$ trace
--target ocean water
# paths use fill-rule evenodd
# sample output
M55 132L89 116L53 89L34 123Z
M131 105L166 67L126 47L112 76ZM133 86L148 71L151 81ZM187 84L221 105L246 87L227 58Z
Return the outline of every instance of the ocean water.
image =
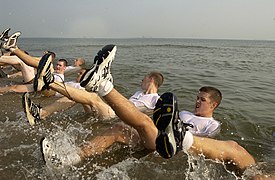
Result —
M165 78L164 84L160 89L160 93L171 91L178 97L180 110L193 111L197 92L202 85L214 86L220 89L223 95L222 103L215 112L214 117L222 123L221 133L215 138L225 140L235 140L252 154L259 163L256 169L261 173L275 174L275 113L274 109L275 99L274 95L275 85L275 41L210 40L188 39L73 39L21 38L19 42L19 46L34 56L40 56L46 49L56 52L58 58L66 58L71 64L76 57L84 57L89 67L98 50L107 44L116 44L118 48L116 58L112 65L112 72L115 86L126 98L139 89L141 80L146 73L157 70L163 73ZM54 114L42 122L32 127L29 126L25 119L21 103L22 93L11 93L0 94L0 175L1 179L169 179L237 179L236 175L222 164L201 158L190 157L184 154L180 154L169 160L162 159L155 153L147 154L143 151L135 150L117 143L105 153L88 159L72 168L56 171L45 166L40 149L40 142L43 137L50 135L54 132L59 131L65 132L79 144L110 127L114 122L104 122L85 114L80 104L68 110ZM34 101L40 103L42 107L53 102L55 98L40 97L32 94ZM20 83L21 79L5 79L0 79L1 86ZM65 80L75 79L74 75L68 75ZM243 179L248 178L244 174Z

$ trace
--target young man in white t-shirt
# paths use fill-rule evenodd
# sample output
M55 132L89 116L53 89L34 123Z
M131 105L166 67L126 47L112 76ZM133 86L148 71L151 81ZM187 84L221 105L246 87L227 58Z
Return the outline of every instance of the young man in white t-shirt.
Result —
M194 113L189 112L187 111L183 111L179 112L179 118L184 122L192 125L194 126L188 130L194 135L201 136L205 136L212 137L216 135L220 130L220 122L219 122L213 118L213 115L214 111L219 105L222 99L222 95L220 91L216 88L208 86L200 87L197 97L195 105Z
M23 93L24 92L34 92L33 84L31 83L29 84L23 84L8 86L4 87L0 87L0 93L13 92ZM59 82L64 82L64 72L66 68L67 62L65 59L59 59L56 65L55 72L54 71L55 80ZM18 48L13 51L15 55L17 55L23 62L33 61L35 66L33 67L37 68L38 66L39 61L37 61L37 58L33 57L30 56ZM48 90L41 92L46 96L52 96L56 93L53 91L49 91ZM20 55L25 54L22 56Z

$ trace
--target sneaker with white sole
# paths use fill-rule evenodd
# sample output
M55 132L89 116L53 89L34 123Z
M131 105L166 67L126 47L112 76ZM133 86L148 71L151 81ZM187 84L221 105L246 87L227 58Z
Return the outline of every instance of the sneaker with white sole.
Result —
M180 150L182 150L182 143L184 139L185 134L187 130L186 127L191 125L183 123L179 118L178 113L179 113L178 109L177 98L172 93L168 92L165 92L167 93L162 94L156 103L153 115L153 120L155 125L159 131L158 135L156 139L156 149L159 154L163 157L167 159L172 157L173 156Z
M33 84L34 90L35 91L41 91L49 88L50 83L54 82L54 74L53 76L54 70L52 62L52 54L50 53L46 53L48 54L43 55L40 61L37 69L37 73L35 76Z
M10 50L11 51L15 49L16 47L17 49L17 42L18 38L21 34L21 32L17 32L13 34L9 37L8 38L2 45L1 47L6 50Z
M88 70L82 75L80 85L90 92L96 92L98 91L98 87L101 82L110 76L107 75L111 73L110 71L111 65L111 64L115 57L116 51L117 49L115 45L106 45L98 52L94 59L94 64L92 68Z
M30 125L34 125L35 124L39 121L40 121L41 117L40 119L40 111L41 107L33 102L29 97L29 93L25 92L22 97L22 103L24 110L25 113Z
M58 169L59 169L74 165L82 161L81 160L81 159L78 153L79 153L80 149L75 146L73 139L69 137L69 135L63 132L58 132L56 133L43 139L41 143L41 145L44 161L45 161L47 166L51 168Z
M0 40L3 41L7 41L9 37L8 34L10 30L10 28L8 28L2 32L0 36Z

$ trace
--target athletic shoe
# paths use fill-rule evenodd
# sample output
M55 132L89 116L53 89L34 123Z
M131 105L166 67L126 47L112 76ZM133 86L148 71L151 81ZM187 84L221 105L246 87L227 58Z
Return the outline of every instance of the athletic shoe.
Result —
M79 150L74 144L72 140L68 135L63 132L59 132L49 137L44 138L41 143L44 161L45 161L47 166L51 168L58 169L77 164L81 161L79 154L78 155Z
M0 36L0 40L3 41L7 41L9 37L8 34L10 30L10 28L6 28L8 29L4 30Z
M83 87L88 91L97 92L99 84L104 80L108 78L108 74L112 73L110 72L111 64L115 57L116 51L117 49L115 45L106 45L98 52L94 59L94 63L93 67L85 72L82 76L80 85Z
M28 120L30 124L30 125L34 125L36 123L41 119L40 116L40 111L41 107L33 102L29 97L29 93L25 92L22 97L22 103L24 110L25 113Z
M54 70L52 62L52 58L51 53L46 53L48 54L43 55L40 61L37 69L37 73L35 76L33 85L35 91L41 91L49 88L50 83L54 82L54 78L53 74Z
M18 37L21 35L21 32L17 32L15 33L9 37L8 37L7 41L4 42L1 47L6 50L10 50L18 47L16 45Z
M172 93L168 92L161 95L156 104L155 107L153 115L153 119L154 123L159 131L158 136L156 140L156 149L159 154L163 157L168 159L175 155L178 151L182 149L182 142L184 138L186 130L186 128L183 128L182 120L181 122L178 115L178 111L177 98Z

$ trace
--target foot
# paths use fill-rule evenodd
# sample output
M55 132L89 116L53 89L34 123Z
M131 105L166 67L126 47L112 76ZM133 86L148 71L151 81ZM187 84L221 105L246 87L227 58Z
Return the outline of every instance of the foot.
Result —
M97 55L94 59L94 63L93 67L85 72L82 76L80 85L90 92L97 92L98 90L99 84L104 80L105 80L112 76L110 76L111 71L110 73L111 64L115 57L116 52L116 48L117 49L115 45L107 45L101 49L97 54Z
M170 158L177 153L177 151L181 150L182 148L182 142L184 138L186 130L183 125L178 116L178 111L177 98L172 93L168 92L161 95L157 102L154 110L153 119L154 123L159 131L158 136L156 140L156 149L159 154L163 157L166 158Z
M30 124L30 125L34 125L36 123L41 119L40 116L40 109L41 109L39 105L35 104L29 97L29 92L28 94L27 92L23 94L22 99L22 103L24 110L25 113Z
M8 37L7 41L5 41L2 45L2 47L3 49L12 51L17 48L17 45L16 45L18 37L21 35L21 32L17 32L15 33L9 37Z
M35 76L33 85L35 91L41 91L49 88L50 83L54 82L54 78L53 74L54 70L52 62L52 56L50 53L46 53L48 54L43 55L40 61L37 69L37 73Z
M52 167L50 168L58 169L77 164L81 161L79 154L78 155L79 150L74 144L72 140L68 135L63 132L59 132L50 137L47 137L43 139L41 144L42 148L43 156L47 166Z
M4 30L0 36L0 40L3 41L7 41L9 37L8 34L8 33L10 30L10 28L6 28L8 29Z

